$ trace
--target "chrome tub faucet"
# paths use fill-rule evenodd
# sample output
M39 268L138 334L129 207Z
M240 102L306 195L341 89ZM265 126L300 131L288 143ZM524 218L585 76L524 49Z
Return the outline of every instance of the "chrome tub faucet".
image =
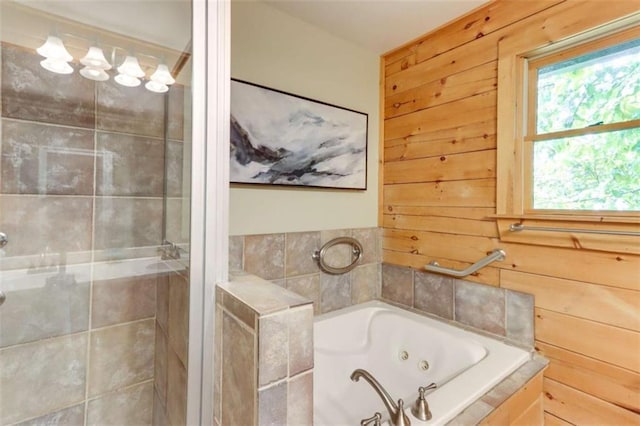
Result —
M392 426L410 426L410 420L404 411L404 401L400 398L396 404L389 394L375 378L367 371L363 369L355 369L350 377L352 381L357 382L362 377L371 385L382 400L388 410L390 417L390 422Z

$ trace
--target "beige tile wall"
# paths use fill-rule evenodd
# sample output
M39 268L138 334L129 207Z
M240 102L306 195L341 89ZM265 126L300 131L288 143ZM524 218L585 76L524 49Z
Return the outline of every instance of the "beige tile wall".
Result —
M379 228L359 228L350 229L274 234L237 236L230 237L229 266L231 271L245 271L275 283L313 301L315 314L320 314L378 298L380 294L381 272L381 233ZM334 238L345 236L356 238L363 246L363 254L358 266L348 273L340 275L332 275L321 271L312 257L313 252L320 249L322 245ZM351 261L351 246L340 244L330 249L325 258L328 264L335 266L348 265Z
M184 422L184 400L186 393L187 280L179 275L103 276L91 265L93 261L115 261L155 255L162 231L164 169L167 162L168 192L179 205L181 200L183 156L183 89L175 85L169 93L169 152L165 159L165 97L140 88L125 88L110 81L98 83L82 78L77 71L70 75L59 75L43 70L34 51L2 43L0 49L0 229L11 238L0 257L0 270L15 273L0 313L0 424L94 424L98 425L151 424L154 398L176 425ZM172 216L178 222L168 227L179 230L181 220L179 207Z
M240 274L232 278L231 282L220 285L216 292L216 355L214 397L214 416L217 425L313 425L313 309L311 301L281 287L249 274Z

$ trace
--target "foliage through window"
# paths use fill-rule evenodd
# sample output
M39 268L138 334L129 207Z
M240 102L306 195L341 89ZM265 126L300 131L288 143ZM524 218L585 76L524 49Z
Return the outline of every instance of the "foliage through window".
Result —
M573 47L528 61L528 109L525 141L525 211L602 211L633 212L640 211L640 29L636 28L619 34Z

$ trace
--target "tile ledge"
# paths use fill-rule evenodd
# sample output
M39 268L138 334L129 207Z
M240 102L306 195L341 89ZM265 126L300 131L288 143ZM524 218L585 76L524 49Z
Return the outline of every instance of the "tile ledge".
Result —
M312 305L312 301L289 290L277 285L272 282L243 271L231 271L229 274L229 281L217 284L219 288L227 292L248 306L259 315L264 315L273 313L304 305Z

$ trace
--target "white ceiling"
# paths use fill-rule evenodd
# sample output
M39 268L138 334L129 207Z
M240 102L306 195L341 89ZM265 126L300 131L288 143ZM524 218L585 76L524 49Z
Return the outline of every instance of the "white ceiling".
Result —
M282 11L323 29L328 32L359 45L377 54L385 53L430 31L488 2L488 0L261 0Z
M487 2L489 0L260 0L283 12L307 22L339 37L361 46L377 54L385 53L446 23ZM190 0L17 0L23 4L55 14L172 48L181 51L187 44L190 38L190 21L191 15ZM256 1L252 0L233 0L238 1Z

